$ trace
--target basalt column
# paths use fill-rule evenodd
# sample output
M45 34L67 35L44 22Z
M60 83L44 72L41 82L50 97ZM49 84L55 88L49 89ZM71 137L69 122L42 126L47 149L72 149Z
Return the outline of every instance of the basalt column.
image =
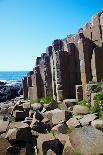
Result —
M52 96L52 77L51 73L50 60L50 56L48 54L44 53L41 55L41 59L39 64L40 68L40 72L43 83L42 92L43 92L42 97L51 96Z
M23 87L23 93L24 99L27 99L28 97L28 90L27 81L27 77L24 77L23 81L22 79Z
M45 55L44 60L44 67L45 81L45 97L48 96L52 96L52 78L51 71L50 60L50 56L49 55Z
M94 46L93 48L93 44L91 40L82 36L84 35L81 33L80 34L80 39L78 41L78 46L79 54L80 64L81 78L83 89L83 96L85 93L85 87L86 83L87 83L92 80L92 75L91 66L91 62L93 50Z
M103 46L103 12L100 16L100 25L102 36L102 48Z
M92 66L91 64L92 69L93 81L101 81L103 78L103 67L102 69L103 65L103 48L101 47L97 47L93 50L92 61Z
M77 49L74 43L69 43L67 44L68 50L69 59L67 60L68 62L67 70L68 68L67 73L68 71L68 80L69 92L69 96L67 97L71 98L75 98L75 93L76 95L75 89L75 85L80 84L81 84L80 79L80 73L79 62L78 58L79 60L78 56L80 55L77 55Z
M62 100L66 98L68 98L69 94L69 75L68 68L69 62L68 64L69 60L69 56L68 52L63 51L63 42L60 40L55 40L53 43L53 48L52 63L52 68L53 66L52 73L53 91L53 95L55 98L56 96L58 101Z
M35 77L37 90L37 98L41 98L44 97L44 88L43 81L40 71L40 66L39 65L35 67L34 70Z

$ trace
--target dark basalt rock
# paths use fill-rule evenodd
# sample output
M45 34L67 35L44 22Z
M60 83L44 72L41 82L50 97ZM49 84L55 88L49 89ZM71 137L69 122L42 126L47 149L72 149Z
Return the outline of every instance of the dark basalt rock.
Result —
M7 83L4 83L0 82L0 102L4 102L8 100L10 100L14 98L23 94L22 84L21 86L21 84L15 85L11 85L9 86L5 84Z

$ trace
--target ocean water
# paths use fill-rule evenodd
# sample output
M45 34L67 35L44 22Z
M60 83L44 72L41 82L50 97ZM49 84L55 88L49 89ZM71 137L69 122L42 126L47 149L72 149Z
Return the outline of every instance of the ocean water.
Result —
M25 77L26 76L28 72L26 71L0 71L0 81L3 81L7 83L7 85L13 85L11 84L21 83L21 82L24 76Z

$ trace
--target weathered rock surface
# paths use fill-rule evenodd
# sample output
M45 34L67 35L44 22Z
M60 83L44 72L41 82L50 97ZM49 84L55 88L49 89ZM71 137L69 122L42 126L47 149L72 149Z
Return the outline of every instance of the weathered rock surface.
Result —
M55 126L52 128L52 132L53 131L56 133L60 133L65 134L67 130L67 126L64 124L59 124Z
M74 128L80 126L80 122L75 118L70 118L66 123L68 127L69 128L73 129Z
M24 111L15 110L13 113L14 117L16 121L23 121L26 117L26 115Z
M63 146L58 139L54 139L56 138L51 134L48 134L44 135L46 134L43 134L39 135L37 142L37 147L39 150L39 154L41 155L45 155L43 154L48 155L62 155L63 147Z
M94 154L98 155L103 153L103 133L100 131L92 127L84 127L82 128L74 129L70 135L70 141L76 153L79 153L85 155L90 155Z
M43 109L43 105L39 103L34 103L36 104L32 104L31 106L33 110L37 110L41 111Z
M10 141L14 141L13 142L17 141L30 142L31 140L31 135L30 128L27 124L23 123L25 124L18 126L20 125L16 126L18 128L15 128L9 129L5 138L6 138Z
M9 141L4 138L0 138L0 155L6 155L7 153L8 146L9 147L11 147L11 144L8 142Z
M84 115L84 117L78 121L80 122L82 126L89 125L92 121L96 119L98 117L94 114L86 114L88 115Z
M58 139L59 139L59 140L62 144L64 146L68 138L68 135L66 134L59 133L55 135L55 138Z
M51 120L52 120L52 117L55 113L60 112L60 109L53 109L55 110L47 111L44 113L44 117L46 117Z
M5 102L5 101L13 99L18 96L22 95L23 91L21 83L20 85L16 85L12 86L13 85L9 86L5 85L7 84L2 84L1 82L0 87L0 102Z
M70 140L69 136L65 144L63 152L63 155L73 155L74 153L74 149L71 144Z
M52 123L55 125L59 123L61 123L65 122L71 118L72 117L72 113L68 111L62 110L59 111L54 113L52 117Z
M91 122L91 126L92 126L103 131L103 120L97 119L98 120L94 120Z
M6 132L7 129L9 124L9 121L6 121L0 120L0 133L2 133Z
M89 112L89 108L87 106L75 105L73 108L73 112L75 115L78 114L83 114L81 115L85 114L88 114Z

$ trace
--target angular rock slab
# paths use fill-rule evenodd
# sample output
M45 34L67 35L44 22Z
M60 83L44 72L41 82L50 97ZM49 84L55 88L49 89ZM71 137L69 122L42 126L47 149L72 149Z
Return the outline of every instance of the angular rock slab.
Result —
M51 133L49 134L43 134L39 135L38 139L37 140L37 147L39 151L39 154L42 155L62 155L63 147L62 143L59 143L61 142L57 139L55 139L55 138Z
M70 118L66 123L69 129L70 128L72 129L78 126L80 126L80 122L75 118Z
M7 129L9 124L9 121L6 121L0 120L0 133L2 133L6 132Z
M84 127L82 128L74 129L70 135L70 141L72 145L75 150L75 152L79 153L83 155L91 155L96 154L94 155L99 155L103 153L103 132L96 129L92 127Z
M56 124L65 122L71 118L72 117L72 113L68 111L62 110L60 111L59 111L53 114L52 119L52 123L56 125Z
M75 115L78 114L83 114L81 115L85 114L88 114L89 112L89 108L87 106L75 105L73 108L73 112Z
M9 129L5 137L6 138L10 141L17 141L15 142L19 141L26 142L30 142L31 140L31 133L30 128L26 123L22 123L24 124L20 126L18 124L18 128Z
M92 126L103 131L103 120L98 119L93 121L91 123Z
M59 133L55 135L55 138L59 140L63 145L64 146L68 138L68 135L66 134Z
M14 117L16 121L21 121L25 120L25 118L26 116L24 111L20 111L16 110L13 112Z
M68 137L63 150L63 154L61 155L74 155L74 149L71 144L70 139L69 137Z
M82 126L89 125L90 123L91 122L97 118L98 117L94 114L87 114L86 116L85 114L83 118L79 120Z
M4 138L0 138L0 155L6 155L7 151L7 148L11 146L9 142L7 142L9 141Z
M55 126L51 129L55 132L65 134L67 130L67 128L65 124L59 124Z
M33 110L37 110L41 111L43 109L43 105L39 103L35 103L31 105L31 107Z

